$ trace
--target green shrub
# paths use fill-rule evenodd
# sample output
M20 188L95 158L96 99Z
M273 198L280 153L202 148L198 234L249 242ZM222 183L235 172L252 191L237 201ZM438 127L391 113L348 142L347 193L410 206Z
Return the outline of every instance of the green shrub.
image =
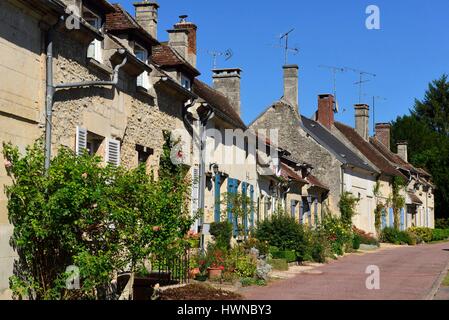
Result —
M353 241L353 249L358 250L360 247L361 242L361 238L358 234L354 234Z
M270 246L275 246L281 251L287 251L285 250L295 251L299 259L303 257L307 251L308 246L307 239L304 232L303 226L296 222L295 219L288 215L284 214L275 214L269 219L264 220L258 223L256 231L256 236L259 240L268 242Z
M233 228L232 224L228 221L223 221L221 222L215 222L211 223L210 228L210 233L213 237L214 241L218 248L225 250L228 250L230 247L230 242L232 235L232 228Z
M426 242L431 242L432 240L432 229L423 227L412 227L408 229L408 231L414 234L419 238Z
M447 229L436 229L432 230L432 241L438 241L445 240L449 238L449 228Z
M394 228L388 227L382 231L381 238L383 242L391 243L396 244L403 244L416 245L417 241L418 241L418 237L415 233L408 231L401 231Z
M284 259L270 259L269 261L268 259L268 264L270 264L272 266L273 270L277 270L284 271L288 270L288 262Z
M272 254L272 258L275 259L284 259L288 261L286 262L293 262L297 261L297 256L295 252L296 251L292 251L286 250L288 251L281 251L273 252Z
M353 227L353 231L354 235L357 234L360 238L360 243L363 244L370 245L374 245L379 246L379 242L378 239L375 238L372 233L368 233L363 230L359 229L354 226Z
M353 238L352 231L350 227L346 222L339 218L332 216L327 216L324 220L323 218L322 227L324 232L329 242L332 253L339 255L343 255L345 248L352 248L353 244Z
M435 228L438 229L449 229L449 218L440 218L435 220Z
M261 241L255 238L250 238L243 242L243 246L248 253L252 248L257 248L255 249L259 250L259 255L267 255L269 252L269 246L267 242Z

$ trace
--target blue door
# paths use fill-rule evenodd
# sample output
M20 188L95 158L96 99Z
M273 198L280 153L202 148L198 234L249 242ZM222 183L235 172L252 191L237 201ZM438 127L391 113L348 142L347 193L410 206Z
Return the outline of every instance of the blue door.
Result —
M238 220L237 222L238 217L237 216L233 217L232 208L233 210L233 205L229 200L227 205L228 213L228 221L232 223L233 225L233 230L234 236L237 236L238 228ZM227 189L228 194L232 197L233 194L234 196L237 192L238 185L238 181L236 179L228 178Z
M389 225L390 227L394 227L394 219L393 208L389 208Z
M220 206L221 208L220 199L220 192L221 176L222 175L218 174L216 176L215 174L214 191L214 199L215 203L214 212L214 221L216 222L220 222Z
M401 230L405 230L405 215L404 208L401 208L400 215L400 228Z

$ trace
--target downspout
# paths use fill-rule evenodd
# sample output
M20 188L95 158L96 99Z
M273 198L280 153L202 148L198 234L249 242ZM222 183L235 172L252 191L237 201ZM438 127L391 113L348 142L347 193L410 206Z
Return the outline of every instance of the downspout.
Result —
M52 119L52 112L54 96L57 89L72 88L76 88L88 86L111 86L115 87L118 83L120 69L127 63L127 57L124 58L121 64L117 65L114 69L112 81L91 81L60 84L54 85L53 60L53 33L54 29L50 29L47 36L48 38L46 52L47 57L46 58L46 100L45 113L46 117L45 142L45 163L44 165L46 173L50 166L51 157ZM125 54L126 50L122 48L117 50L121 54ZM62 21L61 19L57 25Z

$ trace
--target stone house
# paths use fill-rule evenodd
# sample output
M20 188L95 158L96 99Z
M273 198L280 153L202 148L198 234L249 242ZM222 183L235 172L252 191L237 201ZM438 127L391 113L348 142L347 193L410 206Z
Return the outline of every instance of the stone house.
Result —
M314 120L301 115L299 111L298 94L298 65L283 66L284 72L284 94L282 98L269 106L249 126L253 129L278 129L279 146L291 152L291 157L298 163L308 163L314 165L314 175L330 190L321 211L329 211L339 215L338 204L341 194L346 191L350 192L360 200L354 223L362 228L372 224L363 222L371 220L374 207L374 198L372 190L379 172L362 157L358 155L350 149L332 133L334 126L334 97L328 94L318 96L318 109Z

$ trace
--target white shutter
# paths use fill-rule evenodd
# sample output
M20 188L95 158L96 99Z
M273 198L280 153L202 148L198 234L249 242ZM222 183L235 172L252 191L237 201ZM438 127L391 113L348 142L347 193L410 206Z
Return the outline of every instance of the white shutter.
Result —
M120 164L120 141L111 138L107 138L106 145L106 162L112 165L119 166Z
M193 167L192 170L192 180L191 201L191 205L192 215L197 213L199 206L199 168L197 167Z
M75 147L76 155L81 155L83 150L87 148L87 130L84 128L77 126L76 129L76 143Z

